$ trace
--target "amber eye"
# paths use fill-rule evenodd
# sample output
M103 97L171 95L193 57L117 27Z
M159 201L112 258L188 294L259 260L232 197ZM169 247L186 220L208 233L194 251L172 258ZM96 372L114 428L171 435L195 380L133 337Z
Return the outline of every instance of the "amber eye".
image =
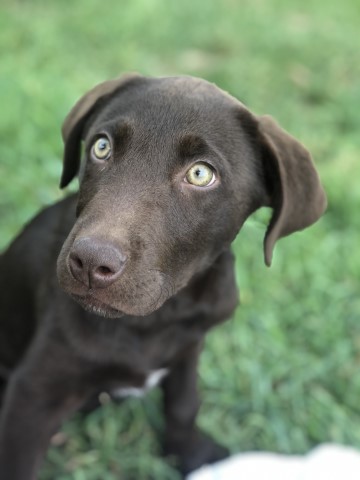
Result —
M208 165L205 163L199 162L192 166L187 172L185 178L187 182L195 186L204 187L212 185L216 179L214 170Z
M111 148L110 141L105 137L100 137L94 143L92 148L92 152L96 159L103 160L105 160L110 156L111 152Z

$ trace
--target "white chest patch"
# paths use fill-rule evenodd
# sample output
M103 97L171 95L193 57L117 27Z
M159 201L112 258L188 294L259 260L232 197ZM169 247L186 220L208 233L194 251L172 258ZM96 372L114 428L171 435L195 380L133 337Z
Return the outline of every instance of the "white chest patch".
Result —
M164 368L150 372L144 383L143 387L125 387L117 389L111 392L113 396L119 398L123 398L129 396L141 397L147 393L150 390L159 384L159 383L168 373L168 369Z

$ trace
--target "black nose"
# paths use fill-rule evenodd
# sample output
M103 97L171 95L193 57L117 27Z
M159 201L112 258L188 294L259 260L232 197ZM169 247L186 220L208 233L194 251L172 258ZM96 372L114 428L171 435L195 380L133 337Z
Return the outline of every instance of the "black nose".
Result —
M84 237L75 241L69 254L69 264L70 270L74 278L85 285L90 288L104 288L114 283L121 274L127 259L126 255L116 246L103 240L89 237Z

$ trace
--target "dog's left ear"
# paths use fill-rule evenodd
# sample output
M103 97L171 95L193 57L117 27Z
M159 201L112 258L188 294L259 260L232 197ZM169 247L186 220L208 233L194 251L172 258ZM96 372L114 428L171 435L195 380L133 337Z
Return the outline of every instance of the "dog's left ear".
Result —
M142 78L137 74L125 74L119 78L101 83L86 93L73 107L65 119L62 128L62 135L65 146L64 151L63 170L59 188L65 188L77 174L79 169L81 152L81 138L84 126L90 115L113 94L123 88L136 78Z
M304 146L286 132L269 116L257 117L261 153L265 174L267 190L269 195L269 204L273 209L273 214L264 239L264 252L266 265L270 267L275 242L280 238L307 227L319 219L325 210L327 205L326 196L321 184L310 155Z

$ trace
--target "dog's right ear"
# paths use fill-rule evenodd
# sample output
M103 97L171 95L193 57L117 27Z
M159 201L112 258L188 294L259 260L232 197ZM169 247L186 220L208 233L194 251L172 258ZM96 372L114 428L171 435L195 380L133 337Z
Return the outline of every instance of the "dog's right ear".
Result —
M113 94L128 85L134 79L141 77L136 74L125 74L119 78L101 83L86 93L75 105L71 110L65 119L62 128L62 136L64 143L63 171L60 183L60 188L66 187L77 174L79 170L81 151L81 138L84 126L90 114L105 100Z

